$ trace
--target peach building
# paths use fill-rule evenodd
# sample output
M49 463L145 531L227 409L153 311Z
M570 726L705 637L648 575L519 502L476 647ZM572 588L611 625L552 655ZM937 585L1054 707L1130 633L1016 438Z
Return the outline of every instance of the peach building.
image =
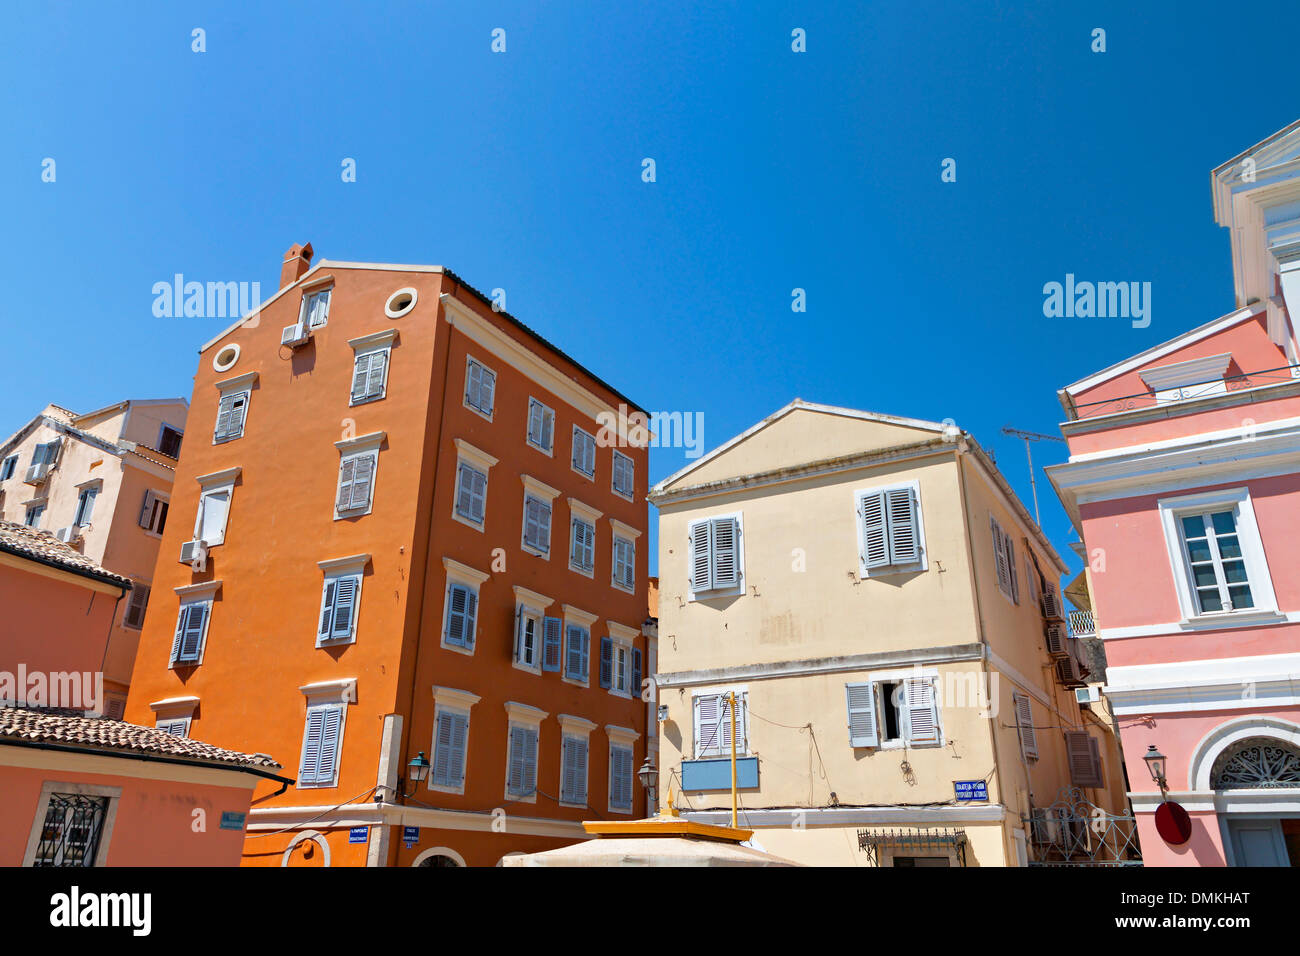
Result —
M1297 122L1212 172L1216 221L1230 230L1236 301L1233 311L1062 389L1070 461L1047 470L1085 545L1091 603L1109 666L1104 690L1119 724L1146 865L1300 865L1300 605L1300 360L1294 320L1300 308L1300 131Z
M495 865L506 853L548 849L585 838L580 821L642 816L646 802L635 772L646 756L646 708L639 692L646 666L646 439L626 422L635 404L442 267L317 261L309 245L289 249L277 294L200 349L186 453L178 469L127 716L193 738L270 754L295 771L296 785L281 795L263 786L254 798L243 862L250 865Z
M97 635L94 656L77 662L77 670L103 670L107 715L122 716L140 632L149 602L151 581L188 409L185 399L126 400L81 416L52 404L0 445L0 519L43 530L93 563L128 578L133 584L129 598L116 608L111 625Z

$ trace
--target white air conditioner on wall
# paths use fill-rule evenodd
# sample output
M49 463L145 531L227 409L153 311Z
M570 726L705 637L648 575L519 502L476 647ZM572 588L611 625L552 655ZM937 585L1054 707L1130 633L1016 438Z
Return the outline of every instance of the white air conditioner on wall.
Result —
M38 485L44 483L49 473L51 467L49 463L38 463L30 466L26 472L24 480L26 484Z
M55 533L56 540L66 544L71 544L81 537L81 531L79 527L74 525L58 529Z
M190 564L192 569L197 572L205 571L208 554L208 549L206 543L199 539L186 541L182 546L180 557L180 562Z
M295 323L295 324L284 328L282 334L281 345L296 349L307 342L310 337L310 332L307 326L301 323Z

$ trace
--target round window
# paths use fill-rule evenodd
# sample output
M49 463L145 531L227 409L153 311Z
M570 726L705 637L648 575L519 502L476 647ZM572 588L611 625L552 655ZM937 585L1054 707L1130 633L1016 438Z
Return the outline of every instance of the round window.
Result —
M416 303L418 293L415 288L407 287L398 290L391 295L385 304L385 312L388 318L398 318L410 312Z
M213 366L216 371L221 372L225 372L234 366L238 360L240 355L240 346L237 344L228 344L220 349L213 359Z

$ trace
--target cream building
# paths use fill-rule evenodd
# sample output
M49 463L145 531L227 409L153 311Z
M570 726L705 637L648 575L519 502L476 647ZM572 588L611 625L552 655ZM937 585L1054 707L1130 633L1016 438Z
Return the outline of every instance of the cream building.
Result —
M761 848L799 862L824 865L999 866L1077 857L1088 833L1054 809L1073 785L1089 803L1122 813L1123 791L1105 726L1084 716L1073 689L1086 685L1072 641L1066 637L1058 581L1067 568L980 446L957 427L796 401L654 487L649 497L660 511L659 647L655 681L660 708L660 800L669 794L687 816L713 823L730 820L731 723L726 694L735 693L740 825L754 828Z
M132 580L133 589L116 610L102 659L86 669L103 670L107 715L120 717L128 688L152 580L188 410L185 398L149 400L128 400L82 415L51 404L0 445L0 519L48 530L99 565Z

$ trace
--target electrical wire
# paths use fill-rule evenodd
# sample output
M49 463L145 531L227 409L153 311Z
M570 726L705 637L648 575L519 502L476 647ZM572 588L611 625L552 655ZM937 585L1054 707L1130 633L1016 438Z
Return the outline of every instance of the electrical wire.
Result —
M334 806L324 810L319 814L302 822L279 830L253 833L246 833L246 837L262 837L279 835L290 831L300 829L307 824L313 823L326 815L373 794L383 785L376 785L352 798Z

